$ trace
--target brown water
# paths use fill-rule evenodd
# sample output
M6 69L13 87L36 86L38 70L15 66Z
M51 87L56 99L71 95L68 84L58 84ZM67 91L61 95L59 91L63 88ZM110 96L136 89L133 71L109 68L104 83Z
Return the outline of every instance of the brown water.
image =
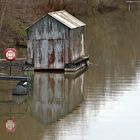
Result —
M11 94L12 89L16 84L16 82L6 81L0 81L0 139L5 140L84 140L140 140L140 134L139 132L140 128L140 71L140 13L135 11L131 12L121 12L101 15L97 16L95 20L90 19L86 20L87 24L87 46L86 51L90 56L90 66L89 70L78 75L73 75L58 73L57 74L51 73L34 73L33 90L29 96L17 97L13 97ZM12 133L7 132L4 125L6 120L12 117L16 122L16 130Z

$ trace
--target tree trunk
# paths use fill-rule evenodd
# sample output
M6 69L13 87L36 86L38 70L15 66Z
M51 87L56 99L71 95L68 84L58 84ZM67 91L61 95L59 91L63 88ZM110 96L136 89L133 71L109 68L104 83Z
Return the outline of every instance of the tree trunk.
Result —
M5 2L2 6L2 8L0 18L0 40L1 38L2 28L5 14L7 6L7 1L9 0L5 0Z

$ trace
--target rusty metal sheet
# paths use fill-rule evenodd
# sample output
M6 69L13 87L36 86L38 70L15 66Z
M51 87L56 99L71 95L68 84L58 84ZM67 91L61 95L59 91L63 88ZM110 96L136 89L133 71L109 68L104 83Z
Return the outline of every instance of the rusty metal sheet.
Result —
M65 64L68 64L84 55L84 27L82 26L86 25L65 11L57 11L59 12L53 12L48 14L51 16L46 16L44 17L38 22L28 29L27 34L28 32L28 46L27 44L28 61L34 60L33 61L36 70L37 69L64 69ZM77 29L71 30L68 28L72 28L71 29L75 28ZM64 19L62 20L59 19ZM76 27L81 27L79 28Z
M71 49L69 45L71 43L69 41L65 42L66 44L64 50L65 48L65 59L64 57L65 61L65 65L66 64L70 63L72 59L71 60L72 56Z
M27 47L28 45L27 50L27 62L30 64L34 63L33 62L33 50L32 46L33 48L32 41L31 40L27 40Z
M55 58L55 50L54 41L55 40L51 39L49 40L48 41L48 68L53 69L54 68Z
M56 69L63 69L64 67L64 51L63 40L61 39L54 39L56 40L52 39L49 39L48 42L48 68L53 69L51 68Z
M55 40L51 39L47 40L34 40L33 42L34 58L34 65L35 69L63 69L64 67L64 47L63 40L59 39Z
M70 42L71 56L71 60L73 61L81 57L85 54L84 49L84 33L83 35L84 31L84 28L80 27L82 28L76 28L78 29L72 30L70 32Z
M61 39L59 38L64 39L68 39L69 36L68 31L69 33L69 29L65 26L56 20L49 16L48 16L44 18L39 22L30 28L29 28L27 32L28 36L28 40L41 39Z
M47 62L46 50L47 48L46 49L45 45L47 41L45 40L34 40L33 48L34 46L33 51L34 49L34 63L35 69L45 69L46 68L48 63Z

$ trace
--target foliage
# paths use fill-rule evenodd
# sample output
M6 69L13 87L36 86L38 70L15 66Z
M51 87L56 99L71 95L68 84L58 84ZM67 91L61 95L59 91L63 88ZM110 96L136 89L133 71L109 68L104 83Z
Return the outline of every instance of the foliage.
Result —
M16 34L17 38L22 39L26 38L26 25L23 23L19 21L15 21L18 22L14 25L16 25L15 30L16 28Z
M3 44L9 47L10 46L14 46L17 39L18 40L26 40L26 33L25 29L27 25L31 24L34 20L50 11L66 9L66 10L75 15L90 16L95 16L95 11L108 11L107 9L114 9L111 7L119 7L125 0L76 0L49 0L4 0L0 0L0 43L0 47L4 47L1 44Z

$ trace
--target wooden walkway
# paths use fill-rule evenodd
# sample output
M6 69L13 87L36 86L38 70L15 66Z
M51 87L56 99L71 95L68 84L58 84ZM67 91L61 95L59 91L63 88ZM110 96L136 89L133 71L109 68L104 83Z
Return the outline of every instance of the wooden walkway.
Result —
M31 78L27 77L23 77L17 76L12 76L2 75L1 77L0 75L0 80L12 80L23 81L27 81Z
M17 61L14 61L11 63L5 59L0 59L0 70L5 70L11 66L12 68L12 70L21 70L19 71L27 70L32 68L33 70L33 66L29 64L26 64L26 60L28 59L24 58L19 58L17 59L15 60Z
M18 58L17 57L16 62L19 61L26 61L28 59L24 58ZM0 59L0 62L4 62L8 60L5 59Z
M22 71L27 70L33 68L33 66L26 64L25 65L26 59L27 58L17 58L19 59L15 59L17 60L11 63L11 64L7 61L5 60L7 59L0 59L0 80L12 80L23 81L27 81L31 79L29 77L15 76L9 74L9 75L5 73L2 73L6 71L7 72L10 68L11 65L12 74L14 71Z

